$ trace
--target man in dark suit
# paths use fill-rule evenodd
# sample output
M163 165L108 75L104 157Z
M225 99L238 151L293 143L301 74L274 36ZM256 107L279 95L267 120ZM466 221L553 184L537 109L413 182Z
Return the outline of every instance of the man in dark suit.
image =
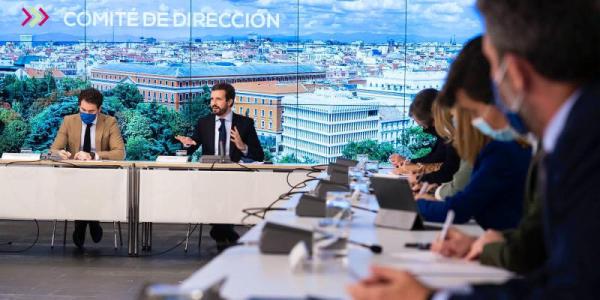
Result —
M213 86L211 90L211 107L213 114L198 120L192 137L177 136L176 138L188 149L188 154L192 154L202 145L202 155L213 155L223 153L231 158L235 163L241 160L264 161L264 153L256 132L253 119L232 112L235 96L235 90L233 86L227 83L220 83ZM218 249L223 250L229 245L235 243L240 236L233 230L233 225L225 224L219 224L212 227L210 235L216 240Z
M486 32L483 49L492 67L493 78L503 99L498 103L505 108L514 128L525 127L542 140L542 149L545 154L540 166L538 177L542 201L543 232L547 255L546 261L542 267L523 278L514 279L500 285L482 285L464 286L458 289L437 291L425 286L409 273L376 267L371 278L351 287L350 291L355 298L364 299L450 299L596 299L600 282L600 241L597 237L600 230L600 197L598 193L600 178L600 62L598 54L600 50L600 6L596 0L571 1L567 0L546 1L542 0L478 0L478 6L485 20Z

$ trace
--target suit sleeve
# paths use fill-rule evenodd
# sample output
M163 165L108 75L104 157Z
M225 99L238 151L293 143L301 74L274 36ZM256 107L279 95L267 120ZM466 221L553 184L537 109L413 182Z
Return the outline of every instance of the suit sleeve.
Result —
M443 201L430 201L422 199L417 200L417 205L420 213L426 221L437 222L444 222L448 210L452 209L455 213L454 223L460 224L468 222L471 218L488 206L488 203L496 199L490 195L502 194L502 190L506 189L505 179L498 178L504 173L503 167L504 162L499 151L489 149L480 163L479 168L472 173L471 179L463 191L457 193L453 196L447 198Z
M125 157L125 147L123 139L119 129L118 124L114 118L108 118L109 125L109 150L105 151L101 151L97 152L101 159L114 160L123 160Z
M264 160L264 153L257 134L255 127L254 120L250 118L248 134L244 140L248 147L248 153L247 157L255 161L260 161L260 162Z
M188 151L188 155L192 155L203 143L201 130L202 130L201 120L198 120L192 136L191 138L196 142L196 145L194 145L190 146L187 150Z
M53 143L50 148L51 152L57 152L61 150L64 150L67 146L68 140L68 136L66 122L66 117L64 117L62 122L60 126L57 134L55 138ZM74 154L76 153L71 153Z

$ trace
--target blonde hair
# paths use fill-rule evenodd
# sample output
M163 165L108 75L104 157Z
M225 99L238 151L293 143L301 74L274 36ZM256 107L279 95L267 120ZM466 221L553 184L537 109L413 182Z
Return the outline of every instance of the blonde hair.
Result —
M453 140L455 129L452 122L452 116L449 108L440 105L437 98L432 105L432 114L434 121L434 126L437 134L449 143Z
M477 129L472 126L471 122L473 117L474 117L472 113L466 110L459 108L454 108L454 117L457 121L457 126L454 131L452 142L460 158L474 165L476 159L483 147L490 142L490 138L484 135Z

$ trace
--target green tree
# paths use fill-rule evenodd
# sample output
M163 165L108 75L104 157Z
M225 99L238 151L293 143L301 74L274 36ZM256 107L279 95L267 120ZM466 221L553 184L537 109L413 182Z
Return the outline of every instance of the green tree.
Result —
M404 156L409 157L413 159L422 157L428 154L431 150L431 148L435 141L435 137L423 131L422 127L418 126L412 126L407 128L402 131L399 140L399 144L401 145L398 150L398 153Z
M25 140L29 131L29 127L27 123L22 119L20 115L13 111L0 108L0 119L5 125L4 130L0 132L0 154L6 152L19 152Z
M84 89L90 87L90 83L87 81L78 78L74 78L66 77L59 82L59 88L64 92L70 92L72 91Z
M110 91L105 93L105 96L113 96L120 100L126 108L135 108L138 104L143 102L143 96L139 91L136 85L128 83L119 83Z
M153 160L159 155L173 155L175 151L181 149L181 144L174 139L175 134L184 131L185 123L180 113L167 107L151 102L153 103L139 103L135 109L131 110L127 110L122 114L123 118L120 122L122 134L127 144L132 143L136 148L137 153L127 151L127 159L138 159L142 157L149 160ZM138 151L145 151L142 156ZM139 144L146 143L143 147Z
M135 136L128 139L126 145L127 152L126 150L128 160L150 160L155 159L150 154L150 146L151 142L147 139L143 137L139 136Z
M267 162L272 162L274 158L273 154L271 153L269 148L263 146L264 157L264 161Z
M377 160L381 162L387 162L390 155L395 152L394 146L390 143L379 143L374 140L365 140L363 141L355 142L351 142L345 146L342 151L342 155L347 158L352 159L356 159L358 154L368 154L370 160Z
M305 156L301 158L297 157L296 154L292 153L291 154L287 154L283 156L278 159L276 159L277 163L281 163L300 164L316 164L317 162L316 160L306 157Z
M210 88L207 86L203 86L203 92L198 96L194 97L188 102L182 104L181 110L181 114L183 119L186 123L185 127L185 131L179 134L187 135L192 133L194 127L199 119L209 115L211 113L210 102Z
M35 116L29 120L30 130L25 141L25 146L30 147L35 151L47 151L50 147L55 137L62 122L64 116L78 112L78 106L77 101L74 97L70 97L59 102L52 104Z

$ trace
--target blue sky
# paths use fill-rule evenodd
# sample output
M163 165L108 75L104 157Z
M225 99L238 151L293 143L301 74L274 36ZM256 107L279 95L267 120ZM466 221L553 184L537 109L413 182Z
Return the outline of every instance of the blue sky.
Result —
M191 12L243 13L266 12L280 15L280 28L273 29L192 28L192 37L221 36L244 36L252 32L268 36L295 36L299 21L301 38L362 39L382 39L391 38L398 39L404 35L404 18L408 13L408 24L407 31L410 39L429 40L447 40L454 35L461 41L481 32L480 20L474 9L474 0L412 0L407 2L400 0L210 0L174 0L170 1L108 0L87 0L61 0L57 1L41 0L16 1L12 0L0 0L0 40L18 39L19 34L34 34L34 39L48 37L55 39L68 38L83 39L84 32L91 38L105 40L112 37L113 28L101 26L89 28L85 32L83 27L66 27L63 18L68 11L82 12L86 7L88 11L135 11L140 12L151 11L188 13L191 5ZM161 39L185 40L190 37L189 28L161 28L140 26L131 28L121 27L114 28L116 40L132 40L144 36L152 36ZM50 20L42 27L20 26L25 17L21 9L32 6L37 8L42 7L50 16Z

